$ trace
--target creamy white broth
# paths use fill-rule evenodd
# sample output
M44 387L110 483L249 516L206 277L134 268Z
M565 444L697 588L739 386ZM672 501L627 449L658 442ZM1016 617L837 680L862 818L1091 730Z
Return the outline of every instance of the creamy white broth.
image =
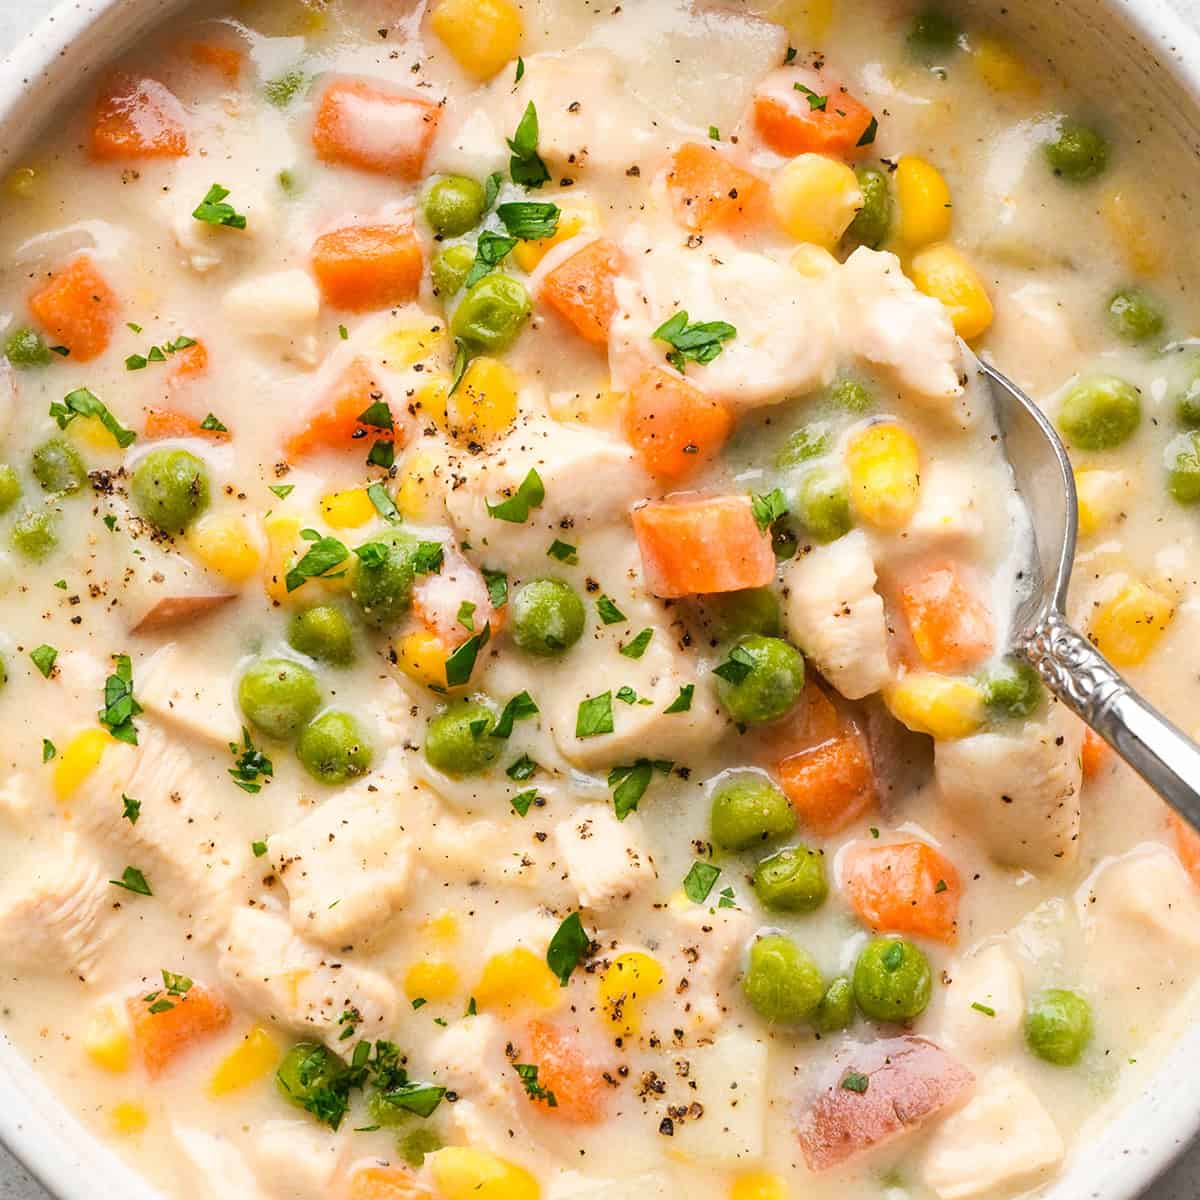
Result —
M671 213L667 160L682 142L710 143L742 168L772 180L789 157L773 153L749 117L753 91L792 47L839 79L880 120L866 163L920 155L942 169L953 199L952 240L969 255L995 306L995 323L976 343L1056 413L1063 390L1077 374L1113 373L1141 390L1141 422L1119 449L1077 453L1077 467L1116 472L1093 503L1097 523L1081 543L1072 613L1087 628L1101 604L1133 578L1163 597L1170 619L1132 678L1187 728L1195 687L1186 652L1194 640L1192 517L1164 493L1162 447L1174 434L1191 318L1168 248L1174 199L1140 180L1134 134L1113 117L1110 170L1099 181L1071 187L1042 158L1048 113L1089 111L1007 30L971 23L943 75L914 60L905 45L911 13L882 3L837 13L826 30L795 10L697 12L682 2L601 14L544 3L523 12L523 80L469 81L432 27L430 13L331 5L326 11L283 3L190 18L124 65L167 86L185 107L187 157L93 162L86 151L91 100L48 140L4 204L5 305L10 329L33 325L25 300L51 274L84 250L120 301L108 346L96 359L15 371L2 459L18 468L25 495L4 521L2 907L5 1028L67 1103L170 1195L427 1195L404 1191L401 1139L416 1129L511 1166L494 1195L998 1196L1051 1181L1079 1132L1153 1055L1156 1037L1189 989L1200 917L1160 804L1108 758L1079 792L1080 729L1045 704L1029 722L992 720L964 737L908 733L877 696L917 667L898 594L915 564L958 562L987 605L1000 650L1019 549L1010 483L983 398L938 395L937 373L961 369L948 320L905 282L895 261L858 251L857 268L895 274L901 316L915 321L899 362L881 352L868 303L889 285L814 255L789 267L797 242L768 217L692 234ZM795 506L809 465L778 467L776 456L796 428L816 422L828 445L810 463L843 471L849 445L882 418L910 430L922 457L917 513L896 530L855 515L856 529L820 548L799 530L797 554L778 565L785 627L870 742L879 802L825 835L801 822L793 833L744 853L713 849L712 794L732 777L776 778L783 745L813 703L810 690L782 723L739 732L717 698L713 671L728 655L713 605L653 598L629 509L680 491L769 495ZM380 633L358 618L347 580L312 582L288 594L280 581L305 549L300 530L369 543L388 528L374 509L356 526L332 525L322 499L379 481L404 509L404 528L445 547L451 629L463 595L485 612L479 568L505 569L511 596L529 578L565 579L585 602L583 637L560 658L534 658L512 642L511 612L479 654L470 685L499 706L527 690L541 710L517 722L487 771L453 779L423 754L427 722L444 703L404 655L411 615ZM533 199L585 214L580 238L549 254L531 277L510 258L502 268L534 292L532 321L502 360L516 374L520 411L511 427L446 436L428 381L452 372L451 305L432 292L428 261L440 248L419 212L426 177L508 172L510 136L534 99L551 179L534 193L505 180L498 203ZM363 778L334 787L313 780L287 743L250 727L275 773L257 794L238 790L226 741L238 737L237 681L259 658L296 655L285 637L292 613L334 601L353 617L356 660L348 668L308 662L323 708L345 710L374 751ZM906 1030L858 1015L848 1030L815 1036L809 1020L773 1024L754 1011L742 988L755 936L783 932L811 955L825 982L852 971L873 933L901 932L928 955L932 998ZM684 480L656 479L628 448L614 392L662 360L648 335L686 301L693 321L730 320L739 330L709 365L687 363L684 379L717 397L737 416L724 450ZM927 1039L974 1078L909 1131L827 1170L811 1171L796 1137L833 1072L833 1094L873 1041L910 1034ZM303 1037L349 1056L358 1040L387 1039L414 1079L450 1089L429 1118L370 1129L370 1082L335 1132L282 1096L272 1077L288 1047ZM321 94L338 75L446 104L418 181L318 161L309 136ZM956 928L949 942L855 914L845 884L855 848L923 842L948 859L962 884ZM424 261L411 302L356 313L314 301L311 253L331 228L406 220L410 211ZM245 522L253 562L241 579L206 568L194 537L158 534L129 509L130 478L147 452L176 445L201 457L210 476L208 519ZM286 440L335 393L345 371L364 355L398 428L395 472L363 465L371 441L312 455L289 455ZM857 549L887 606L885 675L872 671L870 646L840 663L825 633L795 632L806 599ZM549 311L542 285L596 234L623 248L618 310L607 356ZM155 1075L123 1015L164 991L163 969L223 999L229 1023L199 1035ZM94 477L79 494L57 500L59 545L42 563L8 547L23 504L44 498L27 465L52 435L76 446ZM75 788L54 779L80 733L95 728L112 654L129 654L138 748L112 744ZM1042 1062L1026 1047L1020 1024L1044 988L1069 988L1088 998L1095 1034L1078 1065ZM810 914L768 911L750 877L761 859L800 842L823 853L829 896ZM526 1095L512 1063L537 1063L530 1018L546 1019L588 1064L561 1113ZM1130 350L1102 319L1114 288L1146 278L1170 322L1149 344ZM638 1030L627 1033L605 1016L605 974L630 953L650 956L664 977L638 1009ZM983 770L979 738L1004 737L998 768L1031 820L1070 821L1026 835L959 783ZM139 436L126 451L79 419L60 434L49 405L82 386ZM559 923L580 913L595 948L562 991L541 966ZM608 773L647 758L671 760L672 773L654 772L634 815L616 823ZM138 635L130 629L162 597L232 595L216 613ZM612 702L616 731L590 739L574 735L580 701L629 687L652 704ZM987 37L1003 37L1037 79L998 91L981 73ZM211 415L231 433L153 439L145 434L149 410ZM535 465L546 499L521 524L497 521L485 505L501 501ZM215 1073L255 1026L268 1044L234 1091L213 1095ZM968 530L948 533L924 505L965 470ZM199 339L207 366L189 381L176 368L187 347L133 372L124 362L179 337ZM329 1011L322 1029L296 1012L305 972L354 979L314 1001ZM216 182L226 187L244 232L202 223L190 215ZM873 392L865 414L839 410L825 386L842 369ZM244 56L235 83L185 48L201 39ZM1036 772L1046 761L1067 780L1062 806L1037 810ZM410 1185L455 1200L457 1184L433 1154ZM78 897L82 938L60 937L59 901L22 907L32 897ZM755 303L754 280L795 296L794 323ZM262 99L266 81L304 73L296 99L280 108ZM694 861L722 869L705 901L682 889ZM1117 191L1145 228L1114 237L1110 193ZM338 806L365 819L360 845L337 847ZM111 887L129 866L144 871L151 897ZM618 868L588 855L587 842L616 837ZM328 850L294 847L325 813ZM655 633L641 659L618 654L644 628ZM29 652L42 644L59 652L44 680ZM557 539L574 547L578 563L555 561L546 550ZM517 961L514 979L486 985L497 961ZM503 771L526 754L541 769L511 780ZM664 714L684 685L694 686L688 712ZM145 805L135 825L120 813L127 793ZM596 601L606 596L625 617L605 625ZM995 1129L1035 1116L996 1149ZM526 988L533 998L510 1008L507 995Z

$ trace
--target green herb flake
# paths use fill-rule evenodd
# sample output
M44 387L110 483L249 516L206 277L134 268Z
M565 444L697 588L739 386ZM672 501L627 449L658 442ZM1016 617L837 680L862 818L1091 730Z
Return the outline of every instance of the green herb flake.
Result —
M826 111L829 98L827 95L820 95L799 82L794 83L794 89L806 97L811 111Z
M140 800L130 797L122 793L121 799L123 807L122 818L128 820L131 825L135 825L139 819L141 808L141 804Z
M47 763L57 756L57 749L54 743L46 738L42 738L42 762Z
M521 817L525 817L538 796L537 789L528 789L517 794L510 799L510 803L514 811Z
M578 705L575 733L576 738L585 738L613 732L614 728L611 691L606 691L596 696L586 699Z
M439 542L431 542L421 541L418 545L413 555L413 568L416 574L439 574L444 561L445 547Z
M263 93L266 100L275 107L283 108L289 105L306 83L306 74L298 68L292 68L281 75L265 82L263 86Z
M720 868L708 863L694 861L683 882L684 891L687 897L696 904L702 904L708 897L720 873Z
M243 740L241 746L235 742L229 743L229 749L234 758L234 765L227 770L237 787L250 794L260 793L263 782L269 782L273 775L273 765L270 759L255 747L248 729L243 725L242 732Z
M133 695L132 668L130 657L124 654L113 655L115 671L107 677L104 687L104 707L99 714L99 721L116 739L131 745L138 745L137 732L132 719L144 711Z
M380 516L391 523L399 523L401 519L399 511L382 482L377 481L370 484L366 490L368 497L376 511ZM439 544L438 549L442 549Z
M506 739L511 736L515 722L533 717L539 713L538 707L527 691L522 691L510 699L506 704L500 717L489 736L499 739Z
M337 327L338 335L341 340L349 340L349 332L347 328L344 324L339 324Z
M57 649L47 644L42 644L30 652L30 657L36 667L44 678L49 678L54 668L58 653Z
M523 57L518 57L516 65L514 82L519 83L522 79L525 73L525 65Z
M939 879L936 884L934 891L938 894L948 891L948 883L943 879Z
M471 360L471 356L466 343L461 337L455 337L455 357L453 366L451 383L447 395L451 396L455 394L462 382Z
M797 49L793 46L789 45L786 52L784 60L784 65L790 65L796 60L797 54Z
M690 683L681 686L679 693L669 706L664 709L664 714L668 715L690 711L696 685Z
M192 214L195 219L207 224L243 230L247 227L247 219L244 215L237 213L233 206L224 202L230 193L228 189L219 184L214 183Z
M863 147L868 146L874 143L876 139L878 130L878 121L873 115L871 121L857 143L857 147Z
M61 403L54 402L49 405L49 415L54 419L61 430L65 430L71 422L80 417L96 417L112 436L120 448L127 449L136 439L136 433L122 426L104 403L87 388L79 388L66 395Z
M856 1072L848 1072L843 1078L840 1085L842 1089L859 1094L865 1094L869 1087L869 1076Z
M725 322L719 321L689 324L689 314L681 309L656 329L651 336L654 340L666 342L674 348L667 354L667 361L681 373L685 371L687 361L691 361L701 365L709 363L719 356L724 348L723 343L738 336L735 327Z
M727 887L720 892L718 904L718 908L737 908L734 893L732 887Z
M422 997L417 997L412 999L411 1006L413 1010L418 1010L426 1004L427 1000Z
M566 987L572 973L591 948L591 940L583 928L581 917L578 912L573 912L563 920L550 941L546 956L547 965L559 980L561 987Z
M613 791L614 811L619 820L623 820L632 812L636 810L650 783L654 766L653 761L646 759L640 759L631 766L618 766L611 769L608 776L608 785Z
M491 211L499 195L503 182L503 172L492 172L485 181L484 213Z
M557 234L561 212L556 204L547 202L518 201L503 204L495 211L511 237L523 241L535 241L552 238Z
M574 565L578 563L577 548L573 545L564 542L556 538L547 551L547 556L567 565Z
M540 507L546 497L543 483L536 469L531 468L515 492L508 498L494 505L490 502L485 502L488 514L493 518L516 524L527 522L531 511Z
M495 610L502 607L508 602L508 576L503 570L494 570L484 567L482 571L488 593L490 603Z
M626 686L621 686L615 694L615 698L627 704L633 705L639 703L639 698L637 693L632 687Z
M469 288L494 270L517 245L517 238L507 237L485 229L480 234L476 244L476 256L463 284L464 288Z
M523 754L506 769L506 774L510 779L520 782L531 778L538 768L538 764L527 754Z
M881 957L882 964L889 973L897 971L902 965L905 957L903 947L900 942L894 940Z
M531 1100L544 1102L551 1108L557 1107L557 1099L552 1091L539 1084L538 1079L539 1068L536 1064L512 1063L513 1068L519 1077L527 1095Z
M535 104L531 101L527 106L512 138L506 140L511 153L509 169L512 182L530 189L539 189L552 178L538 153L539 123Z
M150 886L141 870L131 866L126 866L120 880L109 880L110 884L122 888L135 894L149 897L153 895Z
M266 842L260 840L251 843L252 852L255 858L260 858L265 856L269 850Z
M627 622L626 616L607 595L603 594L595 601L598 614L605 625Z
M752 511L759 530L765 532L777 521L789 513L789 505L780 487L765 494L753 494L751 500Z
M491 635L490 622L481 630L459 646L445 661L445 674L447 687L464 686L470 679L480 650L488 644Z
M286 592L290 593L303 585L308 579L321 577L344 562L351 553L341 541L331 536L322 536L312 529L300 531L302 536L311 543L309 549L288 571L285 577Z
M475 633L474 620L474 614L476 610L476 606L473 602L467 601L462 601L456 615L456 622L471 633Z
M641 659L654 635L654 630L648 627L639 632L632 640L619 646L618 651L621 655L631 659Z
M269 490L280 499L286 499L294 490L295 485L287 484L282 484L278 485L270 485Z
M715 668L712 673L734 685L740 684L751 672L754 666L754 659L744 647L736 646L730 651L729 657Z
M721 140L719 128L710 124L708 131L708 136L711 141L719 141Z
M979 1002L974 1002L970 1005L972 1009L990 1018L996 1017L996 1011L994 1008Z

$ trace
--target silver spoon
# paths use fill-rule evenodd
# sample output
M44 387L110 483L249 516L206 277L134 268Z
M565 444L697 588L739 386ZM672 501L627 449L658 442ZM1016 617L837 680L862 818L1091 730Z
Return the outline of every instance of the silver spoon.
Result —
M1025 574L1029 587L1014 613L1010 646L1037 670L1048 688L1098 734L1192 826L1200 829L1200 747L1142 698L1085 636L1071 627L1064 614L1076 543L1079 506L1069 456L1055 429L1035 403L999 371L979 360L977 368L988 384L1017 488L1030 514L1034 542Z

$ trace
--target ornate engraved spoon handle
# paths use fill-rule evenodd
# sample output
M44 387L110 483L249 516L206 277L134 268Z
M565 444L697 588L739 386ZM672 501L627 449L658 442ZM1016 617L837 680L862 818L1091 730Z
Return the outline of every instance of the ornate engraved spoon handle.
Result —
M1194 827L1200 829L1200 747L1143 700L1088 640L1073 629L1060 612L1052 609L1044 613L1035 627L1018 640L1018 648L1036 669L1048 687L1110 745Z

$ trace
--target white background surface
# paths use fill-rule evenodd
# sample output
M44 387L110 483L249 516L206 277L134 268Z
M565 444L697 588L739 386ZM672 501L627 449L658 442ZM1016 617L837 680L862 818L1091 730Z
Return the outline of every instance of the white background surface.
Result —
M4 53L26 32L54 7L56 0L0 0L0 53ZM1144 1195L1143 1200L1200 1200L1200 1143L1167 1176ZM48 1200L48 1193L0 1146L0 1200ZM1187 15L1193 23L1200 24L1200 0L1174 0L1175 6ZM212 1200L244 1200L240 1197L227 1196ZM105 1196L96 1200L111 1200ZM845 1200L858 1200L854 1196Z

